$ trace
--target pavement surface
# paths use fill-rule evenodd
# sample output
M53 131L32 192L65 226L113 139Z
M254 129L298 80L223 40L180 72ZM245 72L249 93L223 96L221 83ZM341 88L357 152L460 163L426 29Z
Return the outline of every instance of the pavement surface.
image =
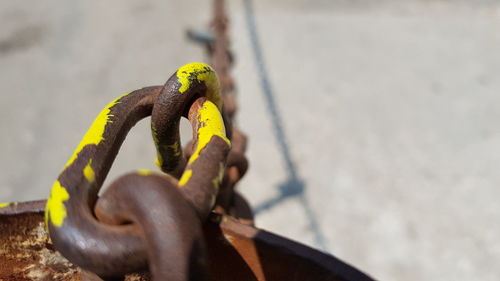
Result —
M238 125L249 135L248 156L251 166L239 187L256 211L258 226L331 253L381 280L498 280L500 253L500 175L497 171L500 166L500 79L500 1L379 1L237 0L230 3L232 41L237 60L234 72L239 91ZM202 49L186 41L185 28L205 26L211 15L209 1L112 1L100 2L51 0L43 2L1 1L0 6L0 126L2 134L0 141L0 201L21 201L46 198L55 179L93 119L104 105L119 95L142 86L162 84L182 63L204 60ZM108 178L108 182L124 172L141 168L156 169L153 163L154 153L148 122L138 123L126 140ZM185 122L183 135L190 135Z

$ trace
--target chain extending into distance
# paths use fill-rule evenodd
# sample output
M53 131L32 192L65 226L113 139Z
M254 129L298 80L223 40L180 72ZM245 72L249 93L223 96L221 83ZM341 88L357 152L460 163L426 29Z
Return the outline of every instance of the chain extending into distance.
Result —
M248 162L245 155L247 140L246 136L235 126L235 120L237 109L235 84L230 72L233 62L233 57L230 51L230 45L228 37L228 20L225 8L224 0L214 0L214 18L211 24L214 40L205 46L210 57L211 63L218 74L220 79L221 89L221 93L224 101L223 114L227 119L227 129L230 134L232 146L227 159L227 167L225 171L225 175L220 189L216 206L216 211L234 216L242 223L253 224L253 215L249 206L245 199L235 191L235 185L244 175L248 168Z

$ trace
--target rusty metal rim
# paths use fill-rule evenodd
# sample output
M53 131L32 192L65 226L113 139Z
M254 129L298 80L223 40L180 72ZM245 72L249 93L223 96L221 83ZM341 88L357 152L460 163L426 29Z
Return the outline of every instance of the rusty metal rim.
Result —
M7 206L2 208L0 208L0 216L7 215L7 216L12 215L24 214L29 213L39 213L39 212L43 213L45 209L46 201L47 200L34 200L36 201L15 202L11 203Z
M253 241L256 248L264 247L273 249L281 254L295 257L301 260L307 261L322 268L327 272L333 276L337 276L342 280L355 280L364 281L375 280L364 273L332 255L324 253L295 241L286 238L255 227L250 225L240 223L238 220L230 216L219 214L212 212L207 222L218 226L224 234L231 235L239 239L245 239ZM43 214L46 200L38 200L36 201L19 202L0 209L0 218L8 216L14 216L24 214ZM230 240L228 240L232 247L238 247Z
M212 220L216 217L218 217L219 224L224 233L231 233L240 237L252 240L256 243L277 249L283 254L292 255L302 259L307 260L321 267L330 272L333 276L338 276L346 280L369 281L375 280L364 273L343 261L332 255L324 253L300 243L273 233L245 224L240 223L234 217L212 213Z

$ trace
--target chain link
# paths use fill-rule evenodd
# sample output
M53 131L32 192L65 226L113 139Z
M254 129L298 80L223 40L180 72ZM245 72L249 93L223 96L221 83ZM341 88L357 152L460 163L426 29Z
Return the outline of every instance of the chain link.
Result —
M73 263L102 277L117 276L139 270L148 265L154 280L204 280L208 277L205 245L201 226L212 211L233 216L244 223L253 224L253 215L247 202L235 190L235 186L247 171L248 163L245 154L247 138L235 125L236 105L234 81L230 74L232 60L227 33L228 25L223 0L214 0L214 17L210 26L213 33L212 39L206 45L209 59L215 70L204 64L192 63L180 68L164 85L140 89L118 98L105 108L96 119L54 185L46 209L46 223L55 248ZM124 175L115 180L101 196L97 195L126 135L135 123L151 114L151 127L158 155L157 165L166 173L162 175L143 170ZM182 116L189 118L193 129L193 139L182 151L180 146L179 121Z

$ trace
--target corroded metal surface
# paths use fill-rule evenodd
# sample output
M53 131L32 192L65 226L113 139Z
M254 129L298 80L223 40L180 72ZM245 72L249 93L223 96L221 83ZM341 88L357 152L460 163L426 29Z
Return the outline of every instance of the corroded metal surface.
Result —
M226 138L224 124L219 110L223 107L218 78L211 66L201 63L190 63L180 68L171 76L163 87L146 87L121 96L106 106L93 123L54 184L47 206L46 221L54 247L73 263L100 276L118 276L141 269L148 265L155 279L185 280L189 276L201 276L195 280L203 280L203 241L199 239L201 224L213 209L224 174L226 158L230 148L230 141ZM151 120L153 138L158 150L158 164L165 173L161 175L141 170L133 174L125 176L128 182L121 177L111 186L118 185L122 188L115 188L104 205L97 195L110 168L127 134L134 124L148 115L152 115ZM187 159L180 148L179 123L181 117L187 115L193 127L192 155ZM177 245L168 251L159 251L166 245ZM165 232L163 236L151 230L158 228ZM135 213L131 212L132 206L138 206ZM168 192L161 190L162 185ZM124 196L116 195L123 192Z
M246 137L235 125L236 108L234 83L229 73L232 62L227 35L227 19L222 0L215 0L215 16L211 26L214 34L213 40L207 43L208 54L221 81L209 65L194 63L182 67L174 73L164 86L149 87L137 90L118 98L107 106L96 119L55 183L45 211L45 225L43 221L43 202L12 204L0 207L0 252L4 254L0 260L3 264L1 280L112 280L117 278L128 280L372 280L364 274L335 258L294 242L253 227L253 215L245 199L235 192L235 186L249 168L245 155ZM142 170L119 177L99 198L98 193L116 155L128 132L136 122L151 114L152 131L158 154L157 164L165 174L157 174ZM193 139L183 151L180 147L179 120L183 116L190 120L193 128ZM147 265L150 272L143 271Z
M208 278L212 281L257 281L270 281L279 280L302 281L312 280L325 281L363 281L373 280L354 268L333 257L287 239L242 223L229 216L212 213L203 228L203 234L207 244L209 274ZM40 203L27 202L19 204L17 210L0 210L0 259L1 265L0 280L10 281L71 280L89 280L98 281L102 279L73 265L53 250L51 242L43 225L43 210ZM152 280L147 272L132 273L125 276L124 281L141 281Z
M235 83L230 71L233 63L233 57L231 53L228 35L228 31L229 21L226 13L224 0L214 0L214 17L212 20L211 27L213 34L213 40L206 45L206 49L212 64L220 79L221 89L221 93L224 100L223 114L227 120L226 125L230 134L232 146L228 156L224 179L218 196L217 205L217 209L219 212L232 215L244 223L253 224L253 215L245 199L238 194L235 189L235 185L245 174L248 168L248 161L245 154L247 143L247 137L237 126L235 118L237 113L236 90Z
M36 215L32 213L20 214L14 215L0 215L0 280L10 281L11 280L81 280L74 277L81 275L81 270L71 264L63 257L58 253L53 250L52 244L48 236L42 219L40 214ZM17 213L13 208L9 208L11 213ZM35 208L35 203L31 205ZM2 210L4 213L8 210Z
M158 259L164 255L159 249L163 245L175 242L179 248L187 251L176 251L178 260L190 260L192 248L204 248L202 240L198 242L186 233L181 236L182 228L196 230L195 224L202 224L214 206L216 212L240 217L242 222L253 223L252 213L246 201L234 191L234 186L246 172L248 164L244 154L246 147L246 137L233 124L236 111L233 80L229 74L231 63L227 35L227 21L222 1L215 1L215 15L212 25L215 36L208 49L211 60L221 78L221 82L210 66L199 63L192 63L179 68L169 79L163 87L147 87L124 95L111 102L98 116L68 162L54 185L47 205L46 222L56 249L76 264L101 276L117 276L143 268L148 264L154 276L159 279L168 277L168 260L174 257ZM190 223L185 214L174 216L175 205L182 206L183 200L171 200L164 198L172 207L163 217L181 225L177 228L171 227L172 232L165 237L186 237L184 239L168 241L146 230L162 225L160 218L152 220L157 208L161 208L162 204L155 196L147 200L148 177L153 177L149 171L125 176L143 190L127 200L134 206L149 206L150 212L141 211L142 217L131 213L116 200L105 200L97 195L116 155L130 128L138 121L151 114L151 125L153 137L158 153L157 164L166 174L165 186L178 186L185 199L191 204L200 221ZM180 149L179 124L181 116L188 117L193 125L193 139L184 152ZM192 275L200 268L195 261L192 265L177 266L179 272ZM127 189L122 188L108 193L110 198L124 198L117 195ZM116 181L128 186L121 178ZM221 109L224 118L217 117ZM203 96L205 100L194 100ZM175 280L187 279L179 276ZM230 150L230 140L234 142ZM143 221L152 221L148 225ZM161 261L164 266L156 264Z
M54 248L44 224L43 216L45 201L36 201L16 204L0 209L0 280L5 281L46 281L55 280L60 281L93 280L97 281L102 280L92 273L87 272L72 264L59 253ZM129 281L144 281L149 280L149 274L145 272L143 273L135 273L127 275L124 280Z

